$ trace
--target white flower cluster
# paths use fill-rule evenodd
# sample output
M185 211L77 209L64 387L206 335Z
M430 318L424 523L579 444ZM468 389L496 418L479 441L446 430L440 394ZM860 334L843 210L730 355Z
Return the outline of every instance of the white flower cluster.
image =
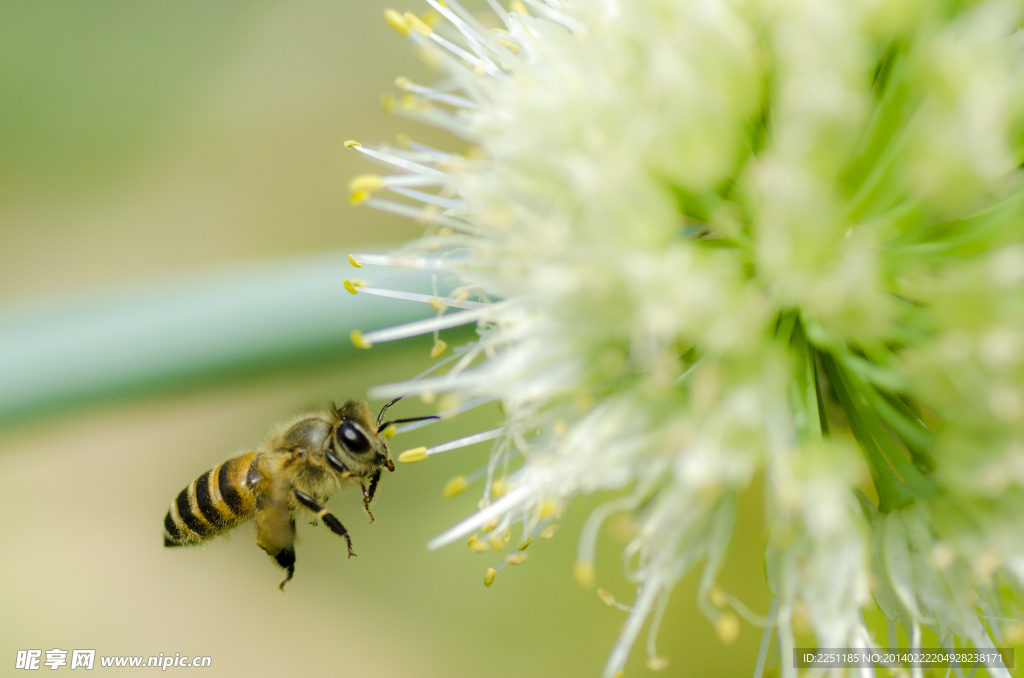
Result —
M792 656L795 621L806 621L820 647L873 647L860 610L873 599L918 644L926 626L944 643L983 646L1024 635L1019 596L1024 577L1024 204L1019 166L1024 158L1024 77L1020 3L988 0L973 3L873 0L515 0L510 12L491 0L493 26L451 1L427 0L433 11L422 17L389 10L385 17L445 78L429 87L398 79L405 96L385 99L386 108L445 129L473 145L461 156L404 139L401 147L351 147L395 172L354 178L352 201L426 222L426 236L391 255L353 255L353 265L387 265L459 282L447 298L349 285L350 291L426 301L439 311L435 319L352 336L358 346L434 332L436 358L448 351L438 331L475 322L479 340L454 349L431 374L375 389L374 396L443 394L450 413L498 399L508 417L501 428L402 456L408 462L489 439L495 442L487 469L449 485L449 494L484 476L481 511L432 542L434 548L466 537L474 551L503 546L514 523L522 524L520 546L553 533L553 523L574 497L603 490L615 494L592 511L580 539L577 579L593 586L595 544L601 523L618 512L632 515L639 527L624 556L638 595L604 675L617 675L649 615L649 666L665 666L653 643L672 585L694 567L703 567L698 601L724 641L735 639L739 615L777 630L782 657ZM763 480L769 504L766 568L774 599L768 619L760 619L714 584L734 529L737 491Z

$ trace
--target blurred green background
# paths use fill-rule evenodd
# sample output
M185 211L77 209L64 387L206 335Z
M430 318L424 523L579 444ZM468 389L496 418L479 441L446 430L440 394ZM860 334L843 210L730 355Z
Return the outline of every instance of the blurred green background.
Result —
M359 558L347 560L343 542L325 530L300 524L297 573L284 595L276 589L281 573L256 546L248 525L202 548L167 550L161 546L161 522L171 498L192 479L243 447L256 445L273 423L332 398L361 397L372 384L410 377L430 364L428 342L412 341L357 353L338 340L271 355L259 362L39 404L0 427L0 540L5 546L0 578L0 675L12 674L17 649L96 649L98 655L210 655L214 666L205 675L598 676L626 615L575 585L571 574L579 525L596 498L578 498L555 539L532 544L526 564L502 570L490 590L482 585L484 571L501 559L456 545L432 554L424 542L473 510L480 484L451 501L440 498L445 481L486 463L485 444L400 469L382 482L371 527L353 494L335 496L330 506L350 529ZM426 143L452 145L443 134L382 114L378 100L399 74L429 81L408 44L386 28L378 1L190 1L175 2L2 3L0 14L0 321L21 311L161 283L166 287L204 272L273 265L278 261L400 242L420 232L412 222L347 206L346 180L371 167L342 145L347 138L376 143L406 131ZM736 645L724 648L694 604L695 576L677 586L658 644L672 664L661 675L738 676L753 673L761 630L745 624ZM760 491L741 497L741 519L721 585L761 613L767 610ZM394 452L467 434L497 421L497 411L487 407L392 440ZM598 582L628 604L634 594L620 573L621 536L612 528L603 535ZM647 674L642 637L627 667L627 675ZM425 403L402 403L400 417L429 412ZM326 297L327 312L345 314L346 298Z

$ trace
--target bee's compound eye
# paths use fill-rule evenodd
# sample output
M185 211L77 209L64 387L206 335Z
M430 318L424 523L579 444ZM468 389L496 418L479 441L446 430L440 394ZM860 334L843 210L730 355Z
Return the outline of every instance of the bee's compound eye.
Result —
M367 452L370 448L370 443L366 436L357 428L352 423L344 422L339 427L336 434L336 438L339 445L354 453L362 453Z

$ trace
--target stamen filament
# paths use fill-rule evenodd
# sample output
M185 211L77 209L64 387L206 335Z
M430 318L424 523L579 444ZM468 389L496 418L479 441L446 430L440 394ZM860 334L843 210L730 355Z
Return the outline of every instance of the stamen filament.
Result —
M419 174L401 174L399 175L381 176L381 188L406 187L440 186L448 183L447 177L436 177L426 176Z
M622 632L608 659L603 671L603 678L612 678L615 674L623 669L630 650L634 644L652 607L661 589L661 583L659 578L654 577L639 585L639 594Z
M581 35L586 34L585 28L581 23L566 16L535 0L522 0L528 5L535 10L541 16L548 19L553 22L561 25L575 35Z
M405 169L409 171L432 176L437 176L447 180L449 178L448 174L430 167L403 159L391 154L382 152L359 145L351 147L355 150L371 157L376 158L388 164Z
M471 128L466 125L464 121L449 111L436 108L426 105L420 107L405 105L400 105L394 111L405 117L427 125L438 127L446 130L465 140L476 141L476 136Z
M469 301L460 301L456 299L445 297L437 297L425 294L377 288L372 288L357 286L356 289L358 293L365 293L385 297L429 303L439 300L448 306L466 309L476 309L486 307L491 305L485 303Z
M457 201L444 198L424 192L396 186L387 187L393 192L401 195L446 209L453 209L461 204Z
M356 253L349 255L359 263L354 265L358 267L362 265L381 266L393 268L412 268L430 270L447 270L449 261L439 258L432 258L413 256L404 256L400 254L384 254Z
M508 28L509 24L508 14L502 6L495 0L485 0L491 9L502 21L504 25Z
M767 618L768 623L765 626L758 653L758 657L753 676L753 678L762 678L773 631L775 624L775 619L778 609L778 596L773 596L770 603Z
M439 392L450 392L477 387L483 377L479 371L475 371L453 377L449 374L416 382L401 382L375 387L370 391L371 397L387 398L401 395L424 394L435 394Z
M477 443L495 439L506 433L508 429L503 427L468 436L429 448L426 451L427 456L431 456L445 452L469 446Z
M488 63L494 64L485 54L484 50L486 46L496 53L498 52L491 43L488 32L475 21L470 22L457 15L451 10L462 9L461 15L470 16L459 4L453 0L450 7L444 5L436 0L426 0L429 4L450 21L461 34L468 44L480 58Z
M500 40L493 39L491 32L478 21L471 12L467 11L460 3L452 1L449 5L448 9L459 17L475 35L479 35L482 44L500 57L507 66L514 66L520 64L513 53L503 49ZM507 28L509 24L507 12L503 9L493 0L487 0L497 15L503 22Z
M431 318L366 333L363 338L373 343L381 343L430 333L436 330L447 329L479 321L487 316L496 305L489 305L482 308L464 312L448 314L440 317Z
M417 429L429 425L438 421L450 418L481 405L491 402L493 398L486 396L480 396L460 405L441 412L437 415L439 419L429 419L422 421L410 423L397 430L399 433Z
M406 81L402 81L399 85L402 89L418 94L428 99L458 107L475 110L480 108L478 103L460 96L436 91L430 88Z
M453 230L470 234L479 234L478 230L467 222L438 214L433 214L425 209L385 199L367 197L360 203L372 208L402 216L424 223L433 223L451 228Z
M518 486L502 497L428 542L427 546L428 550L435 550L468 536L493 519L498 518L519 506L529 495L529 489L525 486Z
M485 60L473 55L435 33L432 32L428 37L439 45L465 61L476 67L480 68L489 75L496 77L503 77L501 71L489 59Z
M399 148L384 144L376 146L376 151L401 159L420 164L424 164L428 166L452 161L461 157L437 151L430 152L411 149L411 141L404 144ZM379 164L391 166L391 163L386 163L378 159L374 158L370 160L375 164Z
M408 142L409 149L425 154L438 156L439 160L444 159L451 159L457 157L445 152L425 145L410 139Z

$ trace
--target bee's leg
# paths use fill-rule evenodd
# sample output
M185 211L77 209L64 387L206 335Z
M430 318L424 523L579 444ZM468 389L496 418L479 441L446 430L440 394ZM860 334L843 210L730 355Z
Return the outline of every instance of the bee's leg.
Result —
M374 522L374 517L369 507L375 495L381 475L381 471L377 469L369 478L369 485L368 487L360 483L363 493L363 498L364 508L367 514L369 515L371 523Z
M269 555L274 558L278 565L286 570L286 575L278 587L282 590L284 586L294 575L296 557L294 547L295 521L289 518L286 529L267 527L268 523L279 521L265 520L272 517L265 511L256 514L257 534L257 544Z
M283 591L284 585L294 576L295 552L294 547L280 550L275 557L276 562L283 568L286 569L286 576L279 585L279 589Z
M286 570L286 576L279 586L283 590L284 585L293 577L295 561L294 541L295 537L295 523L286 502L274 501L267 495L259 495L257 499L257 509L254 519L257 530L257 544L276 561L278 565Z
M337 518L324 507L319 504L309 495L299 490L294 490L293 493L298 502L314 513L317 517L321 518L331 531L345 539L348 547L348 556L351 557L356 555L353 548L351 539L346 529Z

